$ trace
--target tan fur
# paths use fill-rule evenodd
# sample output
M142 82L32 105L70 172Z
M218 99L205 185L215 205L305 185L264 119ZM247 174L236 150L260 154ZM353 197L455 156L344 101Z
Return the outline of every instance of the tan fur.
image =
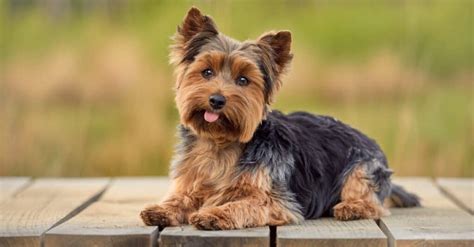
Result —
M385 199L383 203L383 206L386 208L391 208L396 207L396 205L393 200L392 197L389 197Z
M190 216L190 223L201 229L235 229L268 225L279 225L291 222L297 222L300 216L294 215L294 213L286 208L281 202L271 196L270 190L271 188L271 183L268 175L263 169L254 174L246 173L234 178L225 186L219 189L218 193L209 195L201 209Z
M208 16L204 16L196 9L192 7L175 36L170 56L177 75L176 90L176 101L180 116L180 123L192 131L196 138L189 150L178 153L172 173L173 183L169 195L158 205L149 206L141 212L141 216L146 225L173 226L190 223L201 229L233 229L269 225L279 225L299 221L303 218L291 202L284 201L272 193L272 181L264 165L254 171L241 172L237 166L244 145L251 140L255 131L267 112L266 105L270 102L267 98L264 77L255 59L258 53L227 49L238 44L229 38L218 35L214 22ZM279 76L291 59L290 49L291 35L287 32L265 34L258 42L246 44L250 47L261 47L263 51L263 62L273 69L271 73L276 81L272 93L279 88ZM199 35L203 39L210 39L222 45L222 50L206 49L199 45L199 54L187 55L186 51L192 50ZM226 98L226 106L218 111L210 108L209 97L214 94L220 94ZM211 124L205 121L203 117L205 110L219 114L219 120ZM241 76L247 77L249 84L239 86L235 81ZM201 72L207 69L213 70L213 76L205 78ZM278 67L273 71L274 62Z
M372 185L363 165L359 165L347 178L344 184L341 194L341 202L333 208L335 218L339 220L371 219L378 219L381 217L389 214L388 210L383 207L383 206L376 196L376 188Z
M290 51L291 49L291 33L288 31L284 31L276 32L272 31L264 34L258 39L260 44L269 45L274 52L274 54L279 54L275 58L275 62L278 66L278 73L282 73L287 67L288 63L292 60L293 56Z
M262 54L263 61L267 63L271 63L275 70L274 87L267 99L267 104L273 103L275 93L281 88L282 82L280 79L280 75L285 73L288 68L291 61L292 61L293 55L291 52L291 33L288 31L282 31L278 32L272 31L264 34L258 38L257 44L264 50L267 50L267 52Z
M263 117L264 109L263 81L258 67L249 60L236 54L232 54L228 56L221 52L214 51L200 54L196 57L196 61L188 67L176 95L176 101L180 114L181 122L187 127L193 129L198 135L223 142L238 141L244 143L250 140ZM221 125L209 125L195 120L196 109L209 109L208 100L209 96L215 93L219 93L226 97L228 103L221 113L235 129L230 129ZM239 75L247 76L251 83L245 87L239 86L233 83ZM209 67L217 74L210 81L202 77L201 72Z
M149 225L176 225L190 223L201 229L236 229L246 227L269 225L279 225L299 221L302 217L286 207L285 203L271 195L271 181L266 170L259 170L255 173L249 173L237 174L236 163L241 151L239 146L218 147L210 141L199 140L197 145L186 156L174 175L173 188L169 196L159 205L150 206L141 213L145 223Z
M217 29L215 24L212 19L208 16L202 15L198 9L193 7L188 12L184 20L182 25L178 27L177 33L173 36L173 44L171 47L170 62L176 66L180 64L182 57L183 57L186 46L191 38L198 33L204 31L214 32L217 33Z

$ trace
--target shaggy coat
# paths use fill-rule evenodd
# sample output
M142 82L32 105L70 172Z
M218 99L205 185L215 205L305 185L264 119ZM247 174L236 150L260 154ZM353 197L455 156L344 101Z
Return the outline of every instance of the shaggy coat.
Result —
M150 206L141 212L141 216L146 225L171 226L183 224L192 224L200 229L214 230L297 223L304 219L314 219L323 216L333 216L338 220L377 219L390 213L383 203L390 201L393 206L406 207L419 205L418 198L390 182L392 171L388 168L386 157L376 142L355 129L331 117L298 112L286 115L269 107L281 85L281 77L291 61L291 33L287 31L269 32L254 41L239 42L219 33L211 18L202 14L197 8L191 8L175 36L170 58L176 69L176 102L180 117L179 133L180 141L171 168L172 188L166 198L159 204Z

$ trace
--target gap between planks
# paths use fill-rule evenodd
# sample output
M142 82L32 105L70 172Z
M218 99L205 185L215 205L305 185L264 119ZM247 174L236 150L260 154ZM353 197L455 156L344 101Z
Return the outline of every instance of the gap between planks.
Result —
M440 191L447 197L451 200L459 207L463 209L471 214L474 214L474 179L464 178L437 178L434 182Z
M441 193L438 187L434 184L432 180L427 178L395 178L394 182L404 187L409 191L419 195L421 199L422 207L401 209L395 208L391 209L392 215L380 218L379 226L388 237L388 246L410 246L414 245L427 246L474 246L474 217L455 205L451 200Z
M66 178L42 178L32 181L31 185L26 188L9 199L0 204L0 246L16 246L21 245L32 246L42 246L44 233L49 229L67 220L75 215L85 208L97 198L105 189L110 179L88 179Z
M83 213L84 210L89 208L95 202L103 200L110 200L108 201L123 202L130 200L126 198L119 199L107 198L103 198L104 192L112 193L114 190L110 190L110 181L103 189L99 194L85 202L81 207L71 212L62 219L57 222L51 227L48 229L52 229L63 224L68 221L68 219L74 218ZM440 200L438 199L439 195L439 188L433 183L431 183L434 188L438 189L438 195L433 196L429 194L419 193L425 200L428 199L427 203L429 207L434 207L449 208L452 210L459 211L460 209L450 201L453 199L451 197L449 201L445 196ZM268 227L268 233L269 231L268 240L269 238L268 246L275 246L279 237L277 234L279 227ZM382 221L378 221L377 224L380 229L384 230L384 233L390 241L390 239L394 240L398 235L393 235L389 228ZM26 190L25 188L29 188L34 182L30 181L29 185L23 185L29 187L23 187L22 192ZM129 193L128 197L134 196L134 193ZM121 193L121 190L116 190L115 193ZM419 243L428 240L417 240ZM431 244L435 244L437 240L433 240ZM17 191L15 194L20 194L22 193ZM471 242L467 242L467 244L473 243L471 238ZM402 244L405 242L401 241L398 243ZM410 209L400 209L403 210L412 210ZM442 240L437 242L442 243ZM392 241L392 244L396 243Z
M45 242L47 246L62 246L66 245L71 246L156 246L158 235L158 228L151 226L145 226L139 217L139 213L147 204L156 203L164 196L168 189L169 183L168 178L158 177L137 178L129 177L114 178L109 187L102 197L96 202L89 206L83 211L68 221L50 230L46 233Z
M387 238L373 220L348 221L350 222L337 221L332 218L322 218L314 220L307 220L298 225L276 226L271 226L256 228L250 228L238 230L214 231L206 231L198 230L190 225L186 225L175 227L167 227L159 233L159 246L163 247L176 246L252 246L269 246L271 247L280 246L378 246L383 247L387 245Z
M110 180L103 189L102 191L101 191L96 195L90 198L90 199L80 206L72 211L62 219L61 219L48 229L41 234L41 246L44 246L45 236L46 232L63 223L77 215L89 206L101 198L101 197L110 185Z

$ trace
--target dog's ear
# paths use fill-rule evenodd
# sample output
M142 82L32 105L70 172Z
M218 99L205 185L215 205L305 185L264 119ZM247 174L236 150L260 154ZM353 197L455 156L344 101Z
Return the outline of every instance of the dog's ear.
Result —
M279 74L284 71L284 70L291 61L293 57L291 53L291 31L281 31L277 32L269 32L262 35L257 41L264 50L269 50L271 54L272 60L276 63L278 71L275 73Z
M182 24L178 26L176 34L173 37L174 43L172 46L170 57L171 57L171 62L177 65L183 61L187 59L186 55L189 55L189 50L198 49L197 45L201 46L205 40L218 34L217 28L214 22L211 17L202 14L196 7L192 7L188 12ZM194 37L196 40L195 44L192 43ZM190 57L191 60L194 57ZM196 37L201 36L203 37Z
M273 96L276 91L278 91L281 86L280 76L287 68L293 57L291 53L291 33L288 31L282 31L276 32L272 31L264 34L257 40L257 44L262 51L261 58L261 66L264 72L265 88L265 100L267 104L271 104L273 101Z
M192 7L188 12L181 26L178 26L177 32L183 37L183 41L186 42L188 41L197 34L201 32L209 32L213 34L218 34L217 28L214 22L211 17L202 14L196 7Z

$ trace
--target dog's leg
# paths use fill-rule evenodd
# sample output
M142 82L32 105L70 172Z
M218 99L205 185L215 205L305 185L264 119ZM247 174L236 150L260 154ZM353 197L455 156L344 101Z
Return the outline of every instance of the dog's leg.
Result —
M197 227L198 229L213 230L238 229L240 228L249 227L262 226L268 224L268 213L269 209L267 205L262 205L262 200L248 198L241 200L227 203L221 206L215 207L210 207L202 208L199 212L195 213L190 216L190 223Z
M378 219L382 216L388 215L389 211L382 205L381 200L378 195L382 190L382 194L388 194L389 188L390 184L389 179L391 172L376 161L372 161L359 164L357 166L346 178L341 191L341 202L333 208L334 217L339 220L372 219Z
M250 227L256 227L268 225L280 225L297 222L301 220L301 216L285 207L277 202L271 202L272 200L268 198L267 199L252 197L251 197L227 203L217 207L206 207L191 215L189 220L196 228L206 230L221 230L238 229Z
M198 206L196 200L189 196L182 194L173 194L166 199L162 203L149 206L144 209L140 214L142 219L146 225L161 226L161 227L170 226L176 226L180 224L186 224L189 214L197 210Z
M166 199L159 204L148 206L139 214L146 225L151 225L164 227L167 226L175 226L188 223L188 219L190 214L198 210L201 204L201 200L194 196L186 193L186 183L180 180L173 181L172 191Z
M219 206L205 206L195 213L190 215L189 222L199 229L212 230L216 230L239 229L249 227L254 227L268 225L280 225L300 221L302 218L297 207L285 200L285 195L271 196L275 195L276 191L271 191L271 180L267 173L262 171L255 174L248 174L241 176L238 183L227 189L222 198L222 204ZM214 203L210 205L220 205Z

